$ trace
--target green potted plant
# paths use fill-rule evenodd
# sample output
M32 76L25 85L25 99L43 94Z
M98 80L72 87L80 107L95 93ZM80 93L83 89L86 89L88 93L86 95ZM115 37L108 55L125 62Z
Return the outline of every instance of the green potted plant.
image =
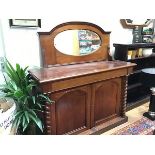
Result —
M4 63L5 67L5 72L3 73L5 80L5 84L1 87L1 91L5 93L5 97L9 97L13 99L14 99L17 108L15 113L14 116L13 127L15 127L20 134L30 134L32 133L28 132L33 130L33 128L39 128L43 133L43 123L39 117L39 112L42 112L42 109L45 102L51 104L52 102L49 98L49 97L45 95L40 91L38 90L37 83L32 79L28 73L28 67L23 68L18 64L16 64L16 67L13 67L7 59L6 59Z

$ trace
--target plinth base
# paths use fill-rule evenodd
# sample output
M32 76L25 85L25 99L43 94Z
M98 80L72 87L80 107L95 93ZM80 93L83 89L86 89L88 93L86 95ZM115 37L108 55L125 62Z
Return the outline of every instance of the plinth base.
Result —
M143 116L148 118L149 119L153 121L155 120L155 116L153 117L148 113L150 112L145 112L143 115Z

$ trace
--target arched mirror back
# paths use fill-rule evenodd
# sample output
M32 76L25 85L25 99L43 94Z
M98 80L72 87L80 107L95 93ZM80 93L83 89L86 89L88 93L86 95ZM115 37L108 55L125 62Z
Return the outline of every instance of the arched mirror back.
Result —
M48 67L59 64L59 65L70 64L87 62L94 61L108 60L109 54L108 56L109 51L110 33L111 32L105 32L103 29L96 25L92 23L84 22L69 22L58 25L49 32L38 32L40 41L42 56L43 67Z

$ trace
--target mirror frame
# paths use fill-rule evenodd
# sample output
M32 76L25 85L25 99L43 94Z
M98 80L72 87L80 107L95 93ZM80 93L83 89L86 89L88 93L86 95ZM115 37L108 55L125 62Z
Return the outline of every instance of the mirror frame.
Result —
M132 29L136 27L136 26L141 27L146 27L153 21L151 19L147 21L143 24L136 24L127 22L127 20L130 20L128 19L120 19L120 21L124 29L125 28Z
M49 32L38 32L39 36L40 44L41 48L42 60L42 66L45 67L50 67L54 65L62 65L71 64L82 63L86 62L99 61L108 60L109 56L109 50L110 44L109 46L110 38L110 33L112 32L107 32L105 31L100 27L92 23L84 22L66 22L68 23L63 23L55 27ZM101 40L101 45L99 49L98 49L94 52L88 55L81 56L77 56L67 55L61 52L55 48L54 43L54 39L56 36L58 34L64 31L69 30L76 30L79 29L83 29L92 31L96 33L97 33Z

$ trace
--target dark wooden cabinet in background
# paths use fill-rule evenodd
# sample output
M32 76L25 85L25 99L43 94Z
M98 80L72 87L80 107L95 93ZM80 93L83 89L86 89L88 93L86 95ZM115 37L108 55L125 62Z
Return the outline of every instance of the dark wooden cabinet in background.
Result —
M136 57L128 59L128 52L134 50L149 48L153 48L153 52L154 51L155 45L155 43L137 43L135 44L114 44L115 49L114 58L116 60L120 60L128 62L136 63L138 65L134 67L134 72L128 76L128 80L127 99L127 109L129 110L139 105L144 103L149 100L150 91L149 88L141 84L141 73L142 75L141 69L151 67L155 67L155 53L153 53L149 56L144 56Z

